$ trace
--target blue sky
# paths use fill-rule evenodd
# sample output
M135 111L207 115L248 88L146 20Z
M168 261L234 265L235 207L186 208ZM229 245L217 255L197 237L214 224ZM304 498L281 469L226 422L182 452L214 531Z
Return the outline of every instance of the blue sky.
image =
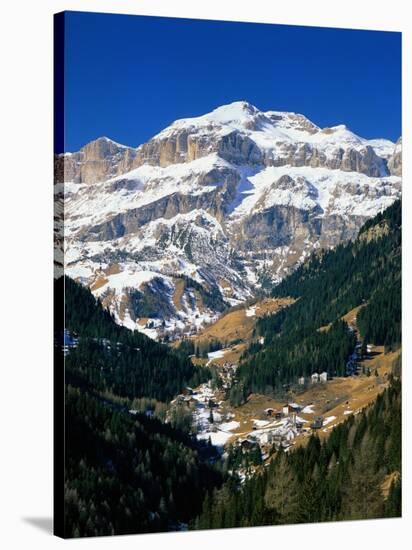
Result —
M95 138L104 135L127 145L138 146L176 119L204 114L222 104L245 99L262 110L285 110L303 113L320 127L344 123L354 132L367 138L384 137L395 140L401 135L401 33L345 30L276 25L269 25L71 12L66 12L65 108L66 112L65 151L74 151Z

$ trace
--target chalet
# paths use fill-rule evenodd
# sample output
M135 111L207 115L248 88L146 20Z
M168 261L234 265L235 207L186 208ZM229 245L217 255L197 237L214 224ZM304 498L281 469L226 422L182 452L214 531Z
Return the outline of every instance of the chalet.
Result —
M193 393L193 389L189 387L187 387L183 389L182 394L185 395L192 395Z
M315 416L313 421L311 425L311 428L314 430L322 428L323 424L323 420L324 420L322 416Z
M284 405L282 409L283 416L288 416L292 414L296 415L297 413L301 411L302 408L296 403L290 403L285 405Z
M312 384L320 382L319 381L319 374L317 373L313 373L311 376L311 380Z
M268 408L264 411L266 415L266 416L271 417L273 417L275 414L275 410L272 408Z
M327 382L328 378L328 376L327 372L322 372L319 377L320 382L323 383Z
M273 436L272 432L268 431L265 431L260 438L260 443L264 445L268 444L272 444L273 440Z

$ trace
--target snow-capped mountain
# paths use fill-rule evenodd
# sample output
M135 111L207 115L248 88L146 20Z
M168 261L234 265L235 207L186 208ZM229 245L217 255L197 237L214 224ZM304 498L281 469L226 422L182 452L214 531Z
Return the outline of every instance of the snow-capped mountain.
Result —
M226 307L247 299L270 280L279 280L290 269L317 248L330 247L354 237L365 220L391 204L401 193L401 139L396 144L384 139L367 140L356 135L343 125L321 129L301 114L273 111L263 112L246 102L235 102L196 118L178 120L141 146L133 148L118 144L107 138L100 138L75 153L67 153L56 158L56 189L64 201L64 230L65 266L67 274L82 281L113 310L119 322L157 336L164 332L196 327L211 320Z

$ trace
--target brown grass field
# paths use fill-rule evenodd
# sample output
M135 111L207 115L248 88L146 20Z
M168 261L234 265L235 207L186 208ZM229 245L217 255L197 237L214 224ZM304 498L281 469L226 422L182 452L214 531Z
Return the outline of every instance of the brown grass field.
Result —
M248 340L252 337L253 331L256 324L256 319L270 313L273 313L294 302L292 298L267 298L252 305L233 309L227 312L214 323L208 326L200 333L193 337L196 340L218 340L229 343L239 339ZM246 312L250 307L255 307L256 315L247 317Z
M265 409L272 408L279 411L286 402L295 402L302 406L312 405L313 414L298 413L300 417L309 422L304 426L309 428L309 423L316 415L336 418L317 432L321 439L325 438L334 426L346 420L350 414L357 414L363 409L375 401L376 397L388 386L388 378L392 370L393 362L400 355L400 350L385 354L382 347L375 347L369 357L360 363L371 369L371 376L362 375L351 377L336 378L325 383L315 384L300 392L291 392L285 400L278 400L259 394L252 394L244 405L234 409L235 418L240 424L232 441L237 439L241 434L252 430L253 419L265 419ZM309 433L303 433L294 440L295 447L306 442ZM378 375L374 375L376 370Z

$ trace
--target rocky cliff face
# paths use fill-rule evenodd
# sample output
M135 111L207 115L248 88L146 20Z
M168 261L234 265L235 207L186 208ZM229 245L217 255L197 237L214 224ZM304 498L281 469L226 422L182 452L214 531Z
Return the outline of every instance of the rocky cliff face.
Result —
M351 132L343 125L332 128L320 129L303 116L292 113L261 112L247 103L241 102L228 111L229 115L206 115L197 119L177 121L170 127L137 149L137 155L131 166L136 167L146 163L163 167L172 164L189 162L214 153L230 163L271 166L297 166L324 167L346 171L354 171L377 177L390 174L385 160L378 156L372 146ZM240 116L234 111L237 109L242 111Z
M56 177L58 182L95 183L126 172L130 170L136 157L136 150L116 143L108 138L102 137L86 145L76 153L68 153L57 156L55 161L56 167Z
M56 181L63 182L65 213L65 263L67 273L88 285L114 312L120 322L154 336L175 331L193 330L212 319L225 307L246 299L272 281L276 281L316 249L329 247L355 237L363 222L393 202L401 193L401 139L396 145L386 140L364 140L342 125L322 130L302 115L270 111L265 113L245 102L236 102L197 118L179 120L136 149L120 145L104 137L84 146L79 152L60 156L56 160Z
M388 161L388 166L390 173L394 175L401 176L402 174L402 138L399 138L396 144L393 152Z

